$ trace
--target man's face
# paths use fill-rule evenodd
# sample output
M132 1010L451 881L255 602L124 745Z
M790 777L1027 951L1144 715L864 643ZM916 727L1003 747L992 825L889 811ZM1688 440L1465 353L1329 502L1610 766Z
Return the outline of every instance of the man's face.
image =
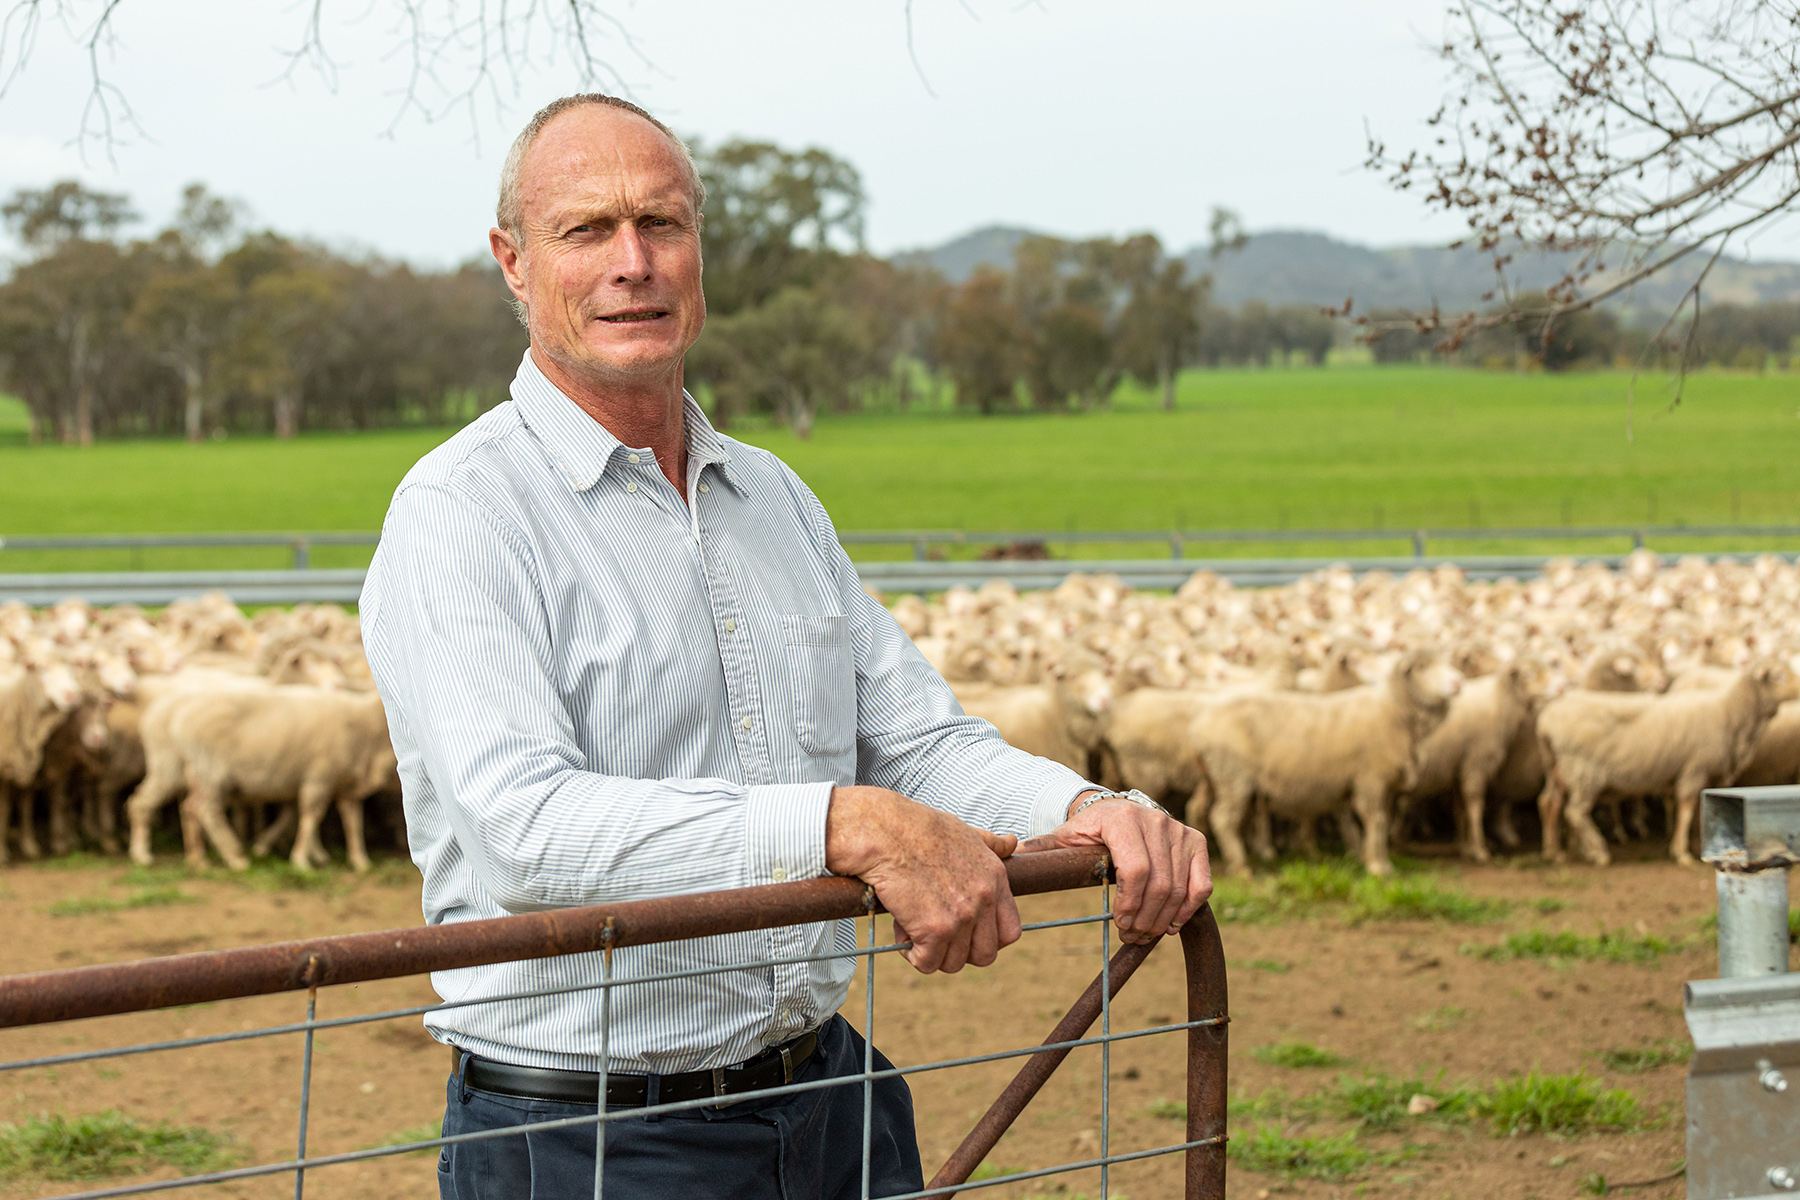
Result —
M601 105L585 105L557 115L542 130L524 162L520 180L523 246L498 229L489 238L513 292L528 305L532 346L571 375L600 387L655 386L676 370L705 323L699 224L684 163L669 139L648 122L628 112Z

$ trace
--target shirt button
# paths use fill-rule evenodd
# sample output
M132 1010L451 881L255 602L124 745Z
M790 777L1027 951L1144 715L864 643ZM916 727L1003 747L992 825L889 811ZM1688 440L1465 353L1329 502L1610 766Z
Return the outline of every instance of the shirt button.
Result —
M628 461L632 464L638 464L641 460L640 455L633 453L628 455Z
M735 620L728 618L725 623L725 628L727 633L735 633L737 626Z
M747 731L752 728L752 718L746 715L742 720L742 728Z
M785 881L787 877L787 873L783 867L776 866L771 873L771 877L773 881L779 883Z
M697 489L700 494L706 494L709 492L709 488L706 483L699 484Z
M634 481L629 481L626 486L626 491L629 493L636 493L638 490L638 484Z

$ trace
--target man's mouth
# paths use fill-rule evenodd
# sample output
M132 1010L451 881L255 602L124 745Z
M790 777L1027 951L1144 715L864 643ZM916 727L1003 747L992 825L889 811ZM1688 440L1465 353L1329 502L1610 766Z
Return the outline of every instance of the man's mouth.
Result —
M600 320L610 323L624 323L646 321L663 318L668 315L666 310L644 309L646 310L635 310L602 316Z

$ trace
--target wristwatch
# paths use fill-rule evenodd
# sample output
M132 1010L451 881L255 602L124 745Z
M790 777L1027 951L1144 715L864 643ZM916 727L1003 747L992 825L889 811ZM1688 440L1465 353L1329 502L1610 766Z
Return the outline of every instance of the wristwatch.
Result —
M1141 807L1165 814L1167 810L1140 790L1130 789L1122 792L1105 789L1099 789L1090 793L1069 816L1070 821L1078 816L1089 807L1099 802L1113 800L1127 801Z

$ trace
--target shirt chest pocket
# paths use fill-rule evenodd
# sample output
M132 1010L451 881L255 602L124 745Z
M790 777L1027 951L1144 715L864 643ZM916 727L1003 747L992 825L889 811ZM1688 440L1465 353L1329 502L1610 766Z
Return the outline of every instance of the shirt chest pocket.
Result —
M825 616L781 615L780 621L792 688L796 736L801 747L809 756L824 757L846 754L854 750L857 725L855 668L848 616Z

